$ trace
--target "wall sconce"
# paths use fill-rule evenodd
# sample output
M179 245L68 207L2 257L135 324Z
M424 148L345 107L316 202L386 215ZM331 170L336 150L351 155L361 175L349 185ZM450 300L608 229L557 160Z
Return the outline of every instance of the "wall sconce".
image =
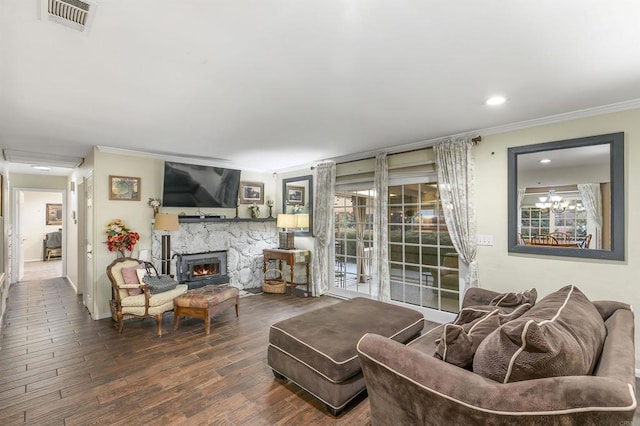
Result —
M174 214L168 214L157 214L155 217L154 230L163 231L174 231L179 229L178 215ZM166 275L170 274L171 251L170 244L170 236L169 233L162 235L161 265L162 274Z

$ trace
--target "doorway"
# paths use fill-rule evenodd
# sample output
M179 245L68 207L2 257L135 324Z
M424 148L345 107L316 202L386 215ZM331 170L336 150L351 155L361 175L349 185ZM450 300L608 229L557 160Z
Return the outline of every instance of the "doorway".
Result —
M18 272L12 276L12 282L17 282L37 280L61 277L65 274L64 258L65 248L63 243L66 235L63 222L65 217L64 190L32 189L16 188L14 192L15 206L15 250L13 271Z

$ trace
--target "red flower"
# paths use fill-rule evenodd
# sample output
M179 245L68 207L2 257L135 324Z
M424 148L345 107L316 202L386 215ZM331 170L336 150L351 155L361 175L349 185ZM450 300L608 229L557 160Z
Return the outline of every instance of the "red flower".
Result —
M121 251L124 255L124 251L132 251L134 246L140 238L139 233L129 230L120 219L115 219L107 224L105 233L107 237L107 249L110 251Z

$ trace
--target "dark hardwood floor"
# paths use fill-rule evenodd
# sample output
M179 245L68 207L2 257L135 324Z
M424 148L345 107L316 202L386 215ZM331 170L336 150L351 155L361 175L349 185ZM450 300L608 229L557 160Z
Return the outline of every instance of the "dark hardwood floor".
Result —
M369 408L367 398L336 419L326 413L319 402L295 385L275 380L266 362L269 325L279 320L340 301L331 297L303 298L274 294L256 295L240 299L240 318L231 309L214 318L209 336L205 336L202 320L182 319L179 330L173 331L171 313L164 316L162 338L155 334L155 323L152 319L126 321L123 334L119 336L110 319L92 321L80 300L62 278L13 284L9 294L9 305L0 339L0 425L23 424L71 425L86 424L125 424L166 425L171 424L270 425L279 424L332 425L336 424L369 425Z
M155 334L155 323L151 320L127 320L122 336L118 334L110 319L92 321L81 300L61 278L13 284L9 294L9 306L0 336L0 425L83 425L87 424L168 425L180 424L197 425L369 425L369 402L366 397L337 419L327 414L322 404L295 385L275 380L265 361L269 326L276 321L313 309L340 302L330 297L303 298L274 294L257 295L240 299L240 317L236 318L232 308L213 319L210 336L205 336L202 320L181 319L180 329L174 332L170 313L164 317L162 338ZM637 412L634 424L640 424L640 416Z

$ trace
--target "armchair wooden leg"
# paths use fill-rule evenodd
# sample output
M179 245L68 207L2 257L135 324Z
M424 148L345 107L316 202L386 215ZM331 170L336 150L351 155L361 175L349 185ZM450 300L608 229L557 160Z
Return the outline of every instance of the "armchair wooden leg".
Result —
M116 315L116 320L118 327L119 334L122 334L123 330L124 323L123 322L123 316L121 312L118 312Z
M162 320L162 314L158 314L154 317L157 323L157 332L158 336L162 336L162 330L161 326Z
M239 299L238 297L236 298L235 309L236 317L240 316L239 315Z

